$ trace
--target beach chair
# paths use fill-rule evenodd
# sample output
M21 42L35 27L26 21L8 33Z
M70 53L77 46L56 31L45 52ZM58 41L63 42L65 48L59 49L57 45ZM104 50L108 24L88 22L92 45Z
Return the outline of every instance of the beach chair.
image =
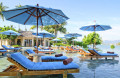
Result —
M8 48L7 46L3 45L1 46L6 50L11 50L15 51L19 51L23 48L17 48L19 47L13 48L14 47Z
M0 54L3 55L5 54L3 53L7 53L7 50L1 49L0 50Z
M96 49L89 48L88 50L92 55L91 59L94 58L98 59L99 58L103 58L107 59L108 57L112 57L114 60L115 57L119 57L118 54L106 53L102 53L95 50Z
M66 57L68 56L62 56L58 57L52 56L41 56L42 62L46 62L55 61L62 61L68 58ZM27 57L31 60L33 60L33 57L28 55L30 54L34 54L35 53L32 49L28 49L25 51L25 55L26 54L30 57Z
M86 51L83 47L82 49L81 47L80 52L77 53L80 54L84 56L90 56L92 54L88 51Z
M65 48L66 47L61 46L60 45L60 50L63 50L64 52Z
M79 66L75 63L72 62L66 65L63 64L63 62L38 62L36 63L31 61L20 53L14 53L10 55L9 56L7 59L9 61L15 65L12 65L10 66L2 72L0 72L0 76L17 76L17 78L22 78L23 75L43 75L58 74L63 74L63 78L67 78L67 74L70 73L78 73L79 71Z
M73 47L70 47L72 51L79 52L80 52L80 49L77 49Z
M49 54L55 53L54 50L46 49L42 49L38 48L38 52L40 53L44 53ZM34 46L34 47L36 50L34 50L37 54L37 47L38 46Z
M67 50L66 53L70 53L79 52L81 50L79 49L74 49L71 47L66 46L65 50L66 49Z

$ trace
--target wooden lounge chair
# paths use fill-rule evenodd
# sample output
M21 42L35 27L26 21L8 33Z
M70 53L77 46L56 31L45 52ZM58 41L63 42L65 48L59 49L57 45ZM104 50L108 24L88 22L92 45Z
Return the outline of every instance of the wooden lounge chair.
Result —
M69 53L80 52L80 49L75 49L71 47L66 46L66 51L67 49L66 53Z
M86 51L83 47L82 49L81 47L80 52L77 53L80 54L84 56L90 56L92 54L88 51Z
M16 52L21 50L23 48L19 47L21 48L17 47L12 48L14 47L8 48L7 46L3 45L2 46L5 50L9 50L16 51Z
M38 47L35 46L34 48L36 49L34 51L37 53L37 49L38 50L38 53L42 53L49 54L55 53L54 50L44 49L37 48L39 49L36 48Z
M41 56L42 62L47 62L58 61L62 61L68 58L66 57L68 56L62 56L58 57L52 56ZM33 57L28 55L30 54L34 54L35 53L32 49L28 49L25 51L25 55L26 53L29 57L28 58L32 61L33 61Z
M11 56L10 56L6 59L15 65L12 65L7 68L7 69L2 72L0 72L0 76L17 76L17 78L22 78L23 75L42 75L57 74L63 74L63 78L67 78L67 74L70 73L78 73L79 71L79 66L72 62L67 65L65 65L61 62L40 62L36 63L32 62L20 53L13 53L15 54L11 54Z
M0 49L0 54L4 55L2 54L7 53L7 51L8 50Z
M63 51L66 49L62 46L60 46L60 50L64 50Z
M108 57L112 57L113 60L115 57L119 57L118 54L105 53L101 53L97 51L94 49L89 48L88 51L92 54L91 59L92 61L92 58L96 58L96 59L100 58L104 58L107 59Z

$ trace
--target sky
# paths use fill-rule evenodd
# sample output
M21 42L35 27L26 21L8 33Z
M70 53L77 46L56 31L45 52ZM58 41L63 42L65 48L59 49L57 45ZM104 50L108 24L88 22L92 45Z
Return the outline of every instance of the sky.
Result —
M96 20L96 23L102 25L109 25L113 28L112 29L104 31L100 31L96 32L99 33L102 38L102 40L120 40L120 35L119 37L120 31L120 4L119 6L120 0L0 0L0 2L3 2L3 5L9 7L9 8L5 10L16 8L15 7L15 6L20 4L21 5L34 5L39 4L39 6L42 6L50 8L59 9L63 11L65 15L66 15L71 19L67 20L67 25L65 27L67 28L67 32L72 33L77 33L82 34L82 37L78 37L78 41L79 40L81 41L83 37L91 32L79 30L83 26L89 25L94 23L94 20ZM8 20L3 21L0 18L0 26L8 25L12 25L14 26L17 30L20 25L20 28L24 30L25 29L25 25L23 25L7 21ZM64 35L59 33L58 36L59 37ZM27 26L26 24L28 31L31 26Z

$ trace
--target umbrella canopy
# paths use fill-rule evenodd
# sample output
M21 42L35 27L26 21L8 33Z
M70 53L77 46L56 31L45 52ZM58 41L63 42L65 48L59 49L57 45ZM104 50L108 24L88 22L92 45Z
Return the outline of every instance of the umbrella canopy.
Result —
M44 30L40 32L39 31L38 35L36 34L38 33L33 33L31 34L35 35L40 37L43 38L43 42L45 37L46 38L54 37L56 36Z
M38 34L38 25L43 26L49 25L53 25L60 24L64 22L68 19L69 19L61 10L49 8L41 7L37 4L37 6L33 6L27 5L17 8L5 11L2 12L4 16L7 20L22 24L27 25L37 25L37 36ZM36 46L38 46L38 41L36 41Z
M47 38L54 37L56 36L44 30L40 32L38 32L38 35L37 34L37 33L32 33L32 34L40 37L43 38Z
M63 35L67 38L78 37L83 36L81 34L75 33L70 33L65 35Z
M11 35L18 35L19 37L20 33L18 33L12 30L8 30L8 31L1 32L0 34L9 35L10 35L10 45L11 43Z
M9 35L19 35L21 34L12 30L8 30L8 31L1 32L0 34Z
M62 41L56 38L51 41L57 41L55 42L60 41Z
M37 6L26 5L18 8L17 8L5 11L2 12L5 18L10 21L26 25L36 25L38 22L38 25L42 26L51 25L61 24L62 23L68 19L69 19L61 10L57 9L48 8L42 7L37 5Z
M104 31L112 28L108 25L99 25L95 24L97 25L94 25L84 26L79 29L86 31Z
M71 41L78 41L78 39L74 39Z
M84 26L80 28L80 30L89 31L95 31L93 32L98 31L104 31L112 28L108 25L100 25L96 24L94 25ZM95 42L93 45L93 49L95 46ZM95 36L94 35L94 37L95 37Z

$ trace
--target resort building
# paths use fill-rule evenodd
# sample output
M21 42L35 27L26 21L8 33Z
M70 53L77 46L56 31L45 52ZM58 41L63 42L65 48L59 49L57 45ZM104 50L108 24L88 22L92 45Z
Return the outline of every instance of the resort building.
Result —
M34 32L30 31L21 31L18 33L22 34L16 38L12 43L12 45L20 45L26 47L32 47L36 45L36 36L32 34ZM43 39L38 37L38 45L42 45L43 47L42 43L43 41L45 47L48 47L50 43L50 38L44 38L44 43L43 40ZM3 45L9 45L9 41L11 40L8 39L3 39L5 40L0 40L0 46ZM2 42L1 43L1 41L2 41Z

